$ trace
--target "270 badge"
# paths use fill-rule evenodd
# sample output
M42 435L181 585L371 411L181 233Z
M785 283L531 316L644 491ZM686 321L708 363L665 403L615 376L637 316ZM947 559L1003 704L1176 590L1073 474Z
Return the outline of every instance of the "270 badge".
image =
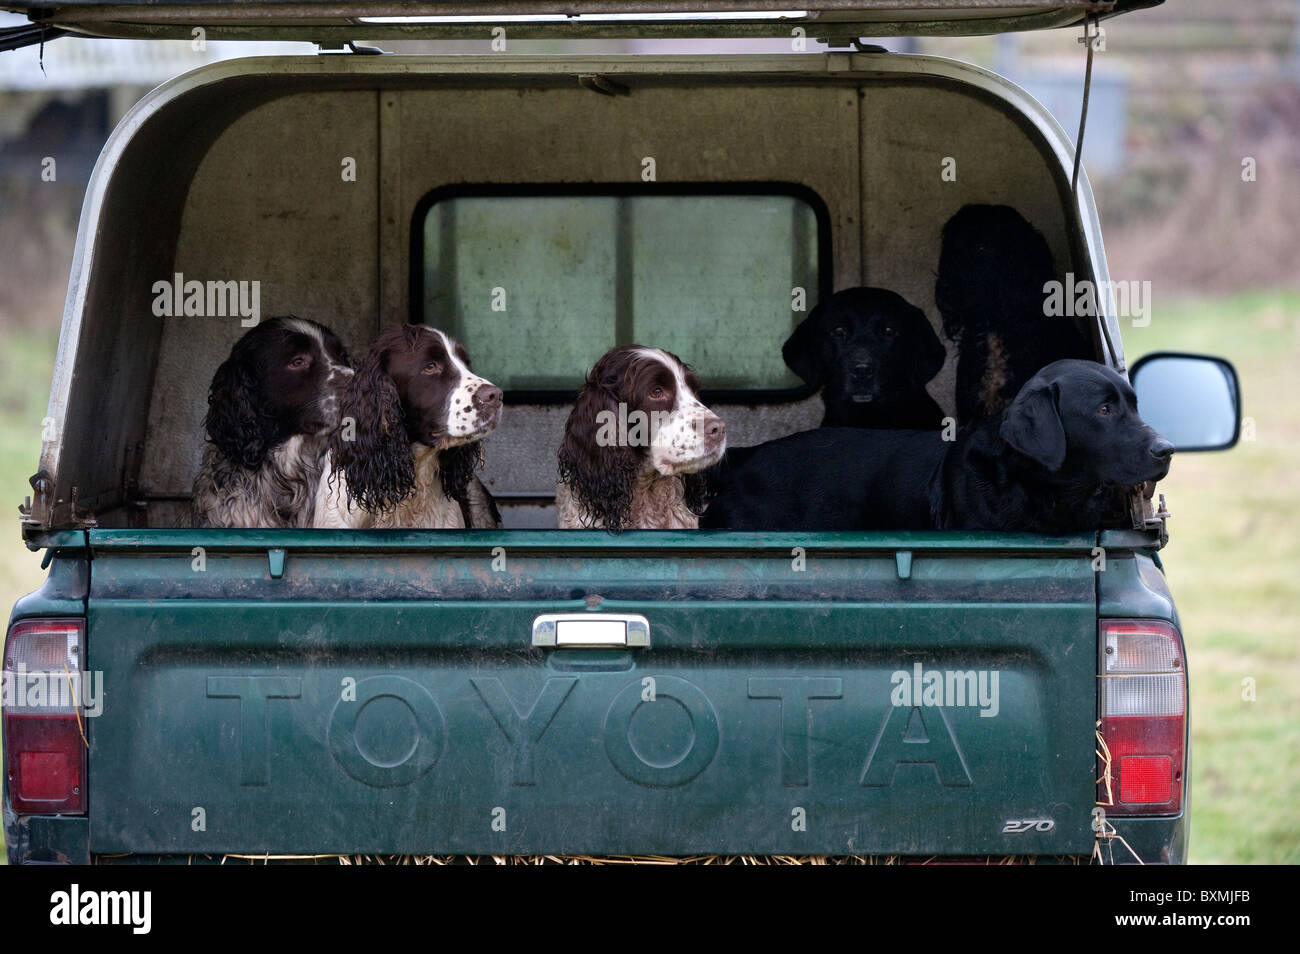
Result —
M1007 820L1002 831L1003 834L1021 833L1032 830L1040 832L1052 832L1056 826L1054 820L1049 818L1037 819Z

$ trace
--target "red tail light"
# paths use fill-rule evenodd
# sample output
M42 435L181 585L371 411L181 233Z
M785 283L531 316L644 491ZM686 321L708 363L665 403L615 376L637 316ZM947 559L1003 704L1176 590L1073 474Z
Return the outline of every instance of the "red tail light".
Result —
M83 700L84 620L23 620L10 627L4 650L4 756L10 806L17 813L82 814L86 807L86 766L85 713L81 704Z
M1180 633L1169 623L1158 621L1121 620L1101 622L1100 731L1106 749L1099 753L1098 800L1110 815L1176 815L1181 809L1185 780L1184 750L1187 685Z

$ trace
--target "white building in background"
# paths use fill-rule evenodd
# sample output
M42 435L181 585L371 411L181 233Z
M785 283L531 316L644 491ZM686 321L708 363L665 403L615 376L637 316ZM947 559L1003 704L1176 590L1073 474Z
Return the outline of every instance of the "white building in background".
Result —
M151 88L174 76L207 63L242 56L276 54L315 53L314 44L300 42L284 43L219 41L205 42L200 50L194 42L181 40L112 40L65 35L47 42L43 52L43 67L40 47L36 46L0 53L0 90L50 91L125 86ZM0 13L0 28L26 25L28 19L20 14Z
M142 95L170 78L211 62L244 56L275 54L314 54L317 50L314 44L298 42L194 42L182 40L114 40L65 35L52 39L44 45L0 52L0 177L29 174L34 162L49 154L59 154L61 179L84 182L108 133ZM0 12L0 28L24 25L29 21L21 15Z

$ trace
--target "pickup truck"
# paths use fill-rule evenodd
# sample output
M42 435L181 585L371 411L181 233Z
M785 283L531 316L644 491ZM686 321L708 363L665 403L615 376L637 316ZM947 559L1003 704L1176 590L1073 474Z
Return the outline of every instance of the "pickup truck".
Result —
M935 320L934 273L943 222L966 202L1009 203L1036 225L1076 281L1110 282L1096 209L1069 135L1023 90L969 63L865 47L856 38L1066 27L1147 4L1028 0L998 11L983 3L808 2L804 13L701 0L694 20L650 17L674 4L587 2L584 17L515 18L510 4L456 3L454 14L501 15L501 23L437 16L439 4L297 5L291 14L264 3L3 3L34 17L29 42L58 35L308 39L350 51L227 60L181 75L143 97L108 138L86 192L52 383L47 434L21 524L26 546L44 552L47 582L13 607L4 653L4 824L9 861L81 863L254 855L868 855L901 859L1184 862L1188 843L1188 668L1176 609L1160 563L1167 513L1135 490L1126 516L1094 531L1062 536L976 532L555 531L555 450L581 377L607 347L636 341L669 349L694 364L736 447L818 426L821 402L781 364L780 343L818 299L855 284L893 288ZM506 523L502 531L189 529L182 524L201 451L208 382L233 342L260 316L291 313L330 325L356 356L388 324L427 321L467 343L479 372L506 390L506 410L481 471ZM1144 417L1184 451L1230 447L1239 431L1237 379L1226 361L1166 354L1129 369L1113 295L1079 318L1101 361L1133 378ZM790 37L789 54L516 54L508 44L529 37ZM368 55L353 39L480 38L475 55ZM952 358L930 391L952 408ZM563 4L531 3L526 14L562 13Z

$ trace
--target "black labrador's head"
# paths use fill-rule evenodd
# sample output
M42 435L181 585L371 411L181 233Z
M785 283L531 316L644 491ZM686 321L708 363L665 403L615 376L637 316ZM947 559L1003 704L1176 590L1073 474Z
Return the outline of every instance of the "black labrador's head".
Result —
M1122 375L1099 363L1069 358L1047 365L1025 384L1003 416L999 434L1006 443L1056 476L1096 487L1119 487L1163 479L1168 473L1174 446L1139 417L1135 392Z
M795 330L782 348L786 365L808 384L821 388L829 412L839 405L895 404L921 390L939 372L947 354L923 312L895 293L881 288L860 287L839 291L817 306Z

